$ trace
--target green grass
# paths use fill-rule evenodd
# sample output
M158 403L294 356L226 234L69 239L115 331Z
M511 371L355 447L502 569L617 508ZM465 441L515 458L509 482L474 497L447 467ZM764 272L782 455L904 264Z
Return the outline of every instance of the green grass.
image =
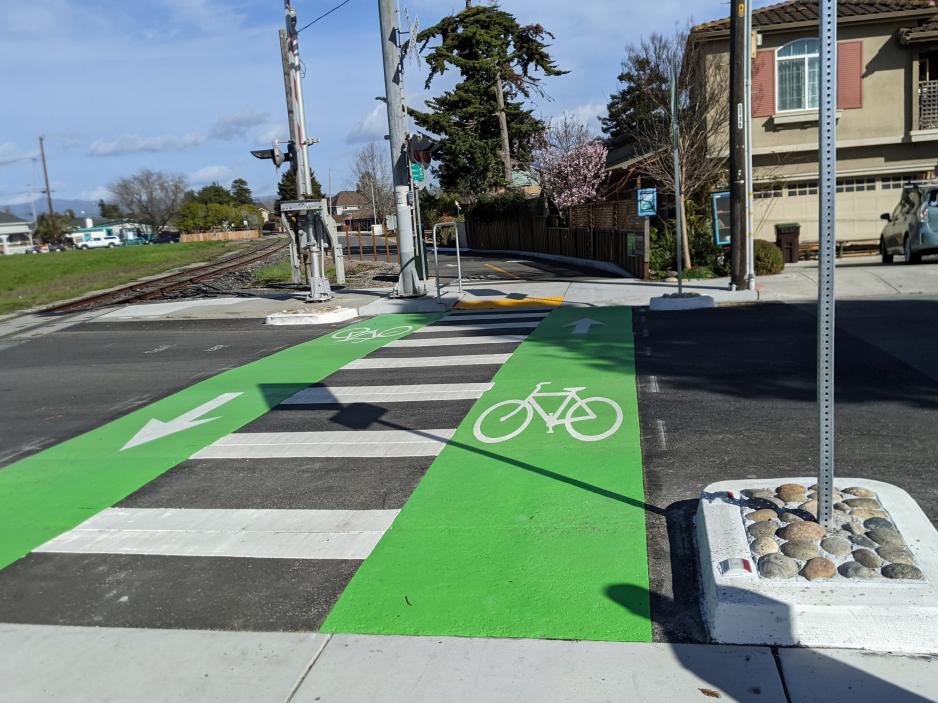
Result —
M262 285L266 285L271 283L290 282L292 279L292 270L289 260L284 260L262 266L256 269L254 273L254 277L256 282Z
M234 252L247 246L244 242L216 242L212 241L148 246L124 247L106 250L72 251L34 255L23 255L0 257L0 314L45 305L79 296L86 293L122 285L146 276L151 276L185 265L212 260L221 255Z

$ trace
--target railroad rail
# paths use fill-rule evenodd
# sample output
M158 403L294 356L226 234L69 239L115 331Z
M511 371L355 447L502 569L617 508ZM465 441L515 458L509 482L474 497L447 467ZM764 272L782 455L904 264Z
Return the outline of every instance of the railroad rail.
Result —
M146 280L48 307L42 311L48 313L74 312L109 305L122 304L170 297L173 292L193 285L210 281L232 271L238 270L276 254L288 246L288 240L283 238L246 252L233 255L221 260Z

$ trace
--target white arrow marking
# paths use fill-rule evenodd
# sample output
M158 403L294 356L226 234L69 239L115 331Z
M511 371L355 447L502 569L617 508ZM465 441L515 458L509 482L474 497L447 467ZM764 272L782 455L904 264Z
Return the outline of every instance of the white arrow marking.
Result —
M574 322L564 326L573 327L572 335L583 335L587 334L593 325L604 325L605 323L588 318L582 318Z
M201 418L199 417L223 405L240 396L242 392L235 393L225 393L172 420L165 422L155 419L150 420L122 447L121 451L188 429L219 419L218 417Z

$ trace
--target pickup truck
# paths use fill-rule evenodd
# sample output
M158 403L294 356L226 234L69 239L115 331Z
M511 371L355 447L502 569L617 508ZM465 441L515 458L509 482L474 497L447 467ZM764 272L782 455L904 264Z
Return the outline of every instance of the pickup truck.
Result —
M101 248L113 248L121 246L122 242L118 236L111 234L95 233L85 234L85 238L77 243L77 248L81 250L85 250Z

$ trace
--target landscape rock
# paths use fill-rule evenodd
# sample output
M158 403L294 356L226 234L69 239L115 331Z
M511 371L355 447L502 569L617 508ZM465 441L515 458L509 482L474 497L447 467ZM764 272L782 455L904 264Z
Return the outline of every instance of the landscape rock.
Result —
M843 496L837 491L832 491L832 501L838 502L843 500ZM817 500L819 494L813 490L806 495L810 499Z
M843 501L845 504L851 508L860 508L874 510L881 509L881 506L878 501L872 498L850 498Z
M828 537L821 541L821 547L830 554L836 557L840 557L845 556L851 552L852 548L852 544L847 540L840 537Z
M747 532L753 539L764 538L769 538L773 537L778 529L778 525L772 521L764 521L750 524L747 528Z
M760 558L758 564L759 572L764 578L779 579L785 579L794 578L798 572L798 565L796 561L778 553L771 553Z
M782 512L779 516L779 520L785 523L791 523L803 521L804 518L801 517L794 512L787 510Z
M755 497L747 500L746 506L755 510L768 508L771 509L784 507L784 502L773 496L767 498Z
M864 520L875 517L885 518L887 516L886 512L880 509L857 508L849 511L850 516L862 520Z
M775 518L778 514L776 510L769 508L763 508L744 515L746 519L753 522L761 522Z
M880 545L865 535L855 535L850 538L854 545L864 548L871 549L877 549Z
M794 559L803 560L808 560L818 556L819 552L819 548L817 543L809 540L795 540L786 542L781 545L781 550L783 554Z
M818 502L815 500L811 500L803 503L798 508L815 516L817 515L818 509Z
M841 512L849 512L850 508L842 502L838 502L833 505L834 509Z
M867 532L867 536L879 545L886 546L903 546L904 542L899 532L893 529L877 528Z
M854 561L843 563L838 569L838 573L847 578L862 579L871 579L876 578L878 574L875 570L866 567Z
M748 498L762 498L766 499L775 497L773 491L766 489L745 489L741 491L741 496Z
M782 528L778 533L780 537L786 540L811 540L813 541L822 539L826 533L824 528L820 525L814 522L803 521L790 524Z
M758 558L769 554L777 553L779 549L778 543L770 537L763 537L754 540L750 546L752 551Z
M865 567L872 569L878 569L883 565L883 560L874 552L868 549L858 549L852 552L853 559L858 563Z
M898 579L921 580L925 577L919 568L911 565L900 563L892 563L882 567L882 574L886 577L892 579Z
M888 519L878 517L867 518L863 523L864 527L870 530L880 528L895 530L895 526Z
M832 578L836 572L836 567L833 562L823 557L815 557L808 560L801 571L801 575L809 580L823 579Z
M860 487L850 487L843 489L843 492L862 498L875 498L875 493L868 489Z
M914 555L905 547L893 546L878 547L875 552L884 560L888 562L905 564L910 565L915 565Z
M850 521L844 524L844 530L853 535L857 535L857 536L865 534L865 530L863 525L854 521Z
M777 497L787 503L792 502L801 502L805 500L806 494L806 488L798 484L789 483L778 486L776 490Z

